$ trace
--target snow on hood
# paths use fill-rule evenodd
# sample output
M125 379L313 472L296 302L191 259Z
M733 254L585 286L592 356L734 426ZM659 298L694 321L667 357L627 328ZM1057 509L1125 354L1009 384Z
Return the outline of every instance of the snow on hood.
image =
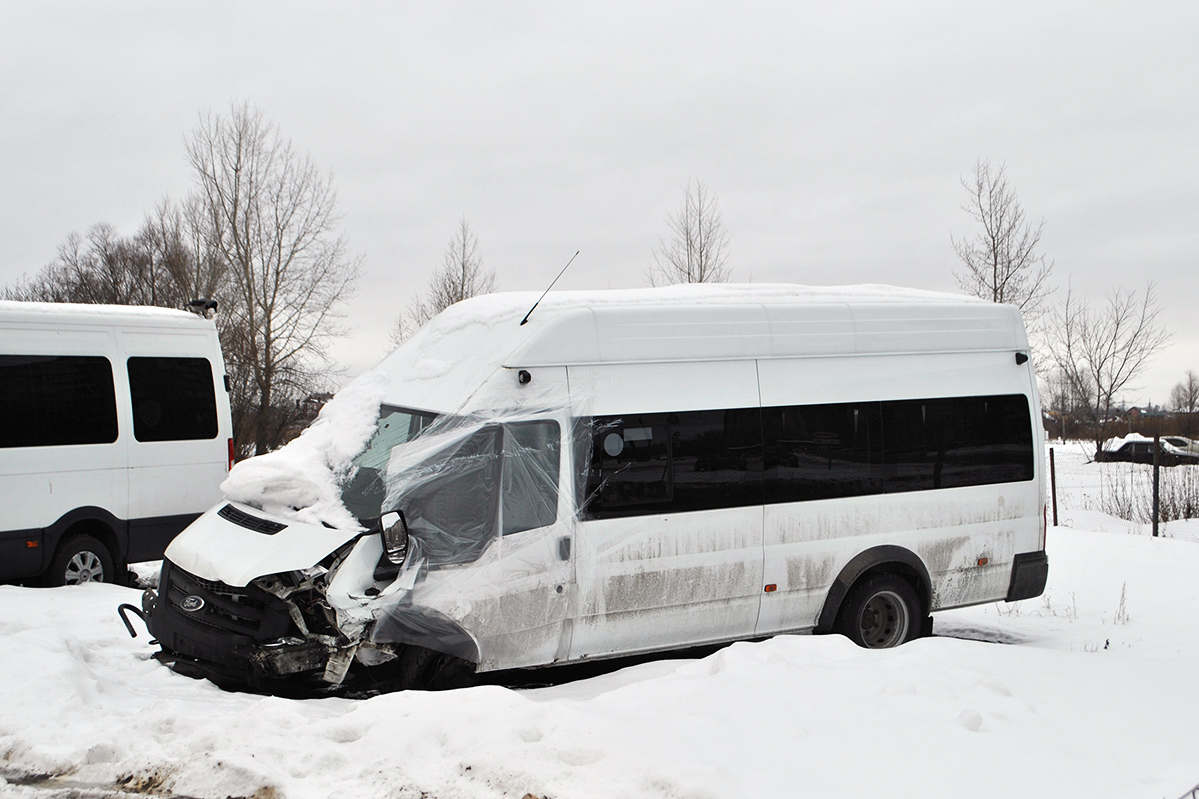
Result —
M327 524L339 529L358 529L358 522L342 504L340 484L351 468L353 458L363 449L373 433L390 380L384 373L373 371L360 376L338 392L322 409L316 420L295 439L281 449L237 463L220 487L226 498L253 506L275 515L314 525Z

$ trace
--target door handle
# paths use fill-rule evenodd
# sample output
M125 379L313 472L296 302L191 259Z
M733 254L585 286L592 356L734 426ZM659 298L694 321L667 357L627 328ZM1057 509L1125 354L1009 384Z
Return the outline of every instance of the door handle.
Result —
M561 537L558 542L558 552L560 559L565 561L570 559L571 549L571 540L567 537Z

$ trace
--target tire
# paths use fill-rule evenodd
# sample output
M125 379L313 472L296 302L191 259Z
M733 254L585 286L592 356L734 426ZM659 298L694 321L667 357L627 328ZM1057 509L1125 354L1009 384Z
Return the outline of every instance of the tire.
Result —
M49 569L45 576L45 585L52 586L76 585L90 582L113 582L116 576L112 557L108 550L100 541L89 535L73 535L66 538L61 542Z
M854 585L840 609L834 627L834 632L844 635L863 648L892 648L919 636L924 620L922 605L910 583L894 574L883 573L870 576Z
M474 670L470 663L454 656L416 646L408 646L399 657L400 663L399 686L401 690L448 690L469 686L473 682Z

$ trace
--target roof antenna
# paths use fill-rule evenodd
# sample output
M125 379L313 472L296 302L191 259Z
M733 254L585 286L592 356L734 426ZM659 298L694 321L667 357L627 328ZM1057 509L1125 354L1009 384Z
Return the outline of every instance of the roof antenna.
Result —
M562 269L543 293L526 314L519 324L522 326L526 324L531 314L553 286L575 259L580 251L576 252Z

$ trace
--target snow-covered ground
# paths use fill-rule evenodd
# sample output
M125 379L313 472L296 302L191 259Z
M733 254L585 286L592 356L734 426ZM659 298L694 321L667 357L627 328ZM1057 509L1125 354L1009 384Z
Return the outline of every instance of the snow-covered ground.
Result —
M1104 516L1098 508L1103 483L1129 464L1088 464L1079 445L1057 447L1060 524L1049 532L1050 580L1043 598L938 613L934 636L890 651L862 651L838 636L790 636L733 645L701 660L658 660L586 680L527 690L488 686L441 693L408 692L364 699L295 700L230 693L174 674L154 661L145 634L131 640L114 613L118 602L137 602L138 592L104 584L61 589L0 588L0 775L0 797L121 795L114 790L194 797L345 797L739 797L1181 797L1199 782L1199 521L1170 523L1163 538L1150 538L1145 527Z

